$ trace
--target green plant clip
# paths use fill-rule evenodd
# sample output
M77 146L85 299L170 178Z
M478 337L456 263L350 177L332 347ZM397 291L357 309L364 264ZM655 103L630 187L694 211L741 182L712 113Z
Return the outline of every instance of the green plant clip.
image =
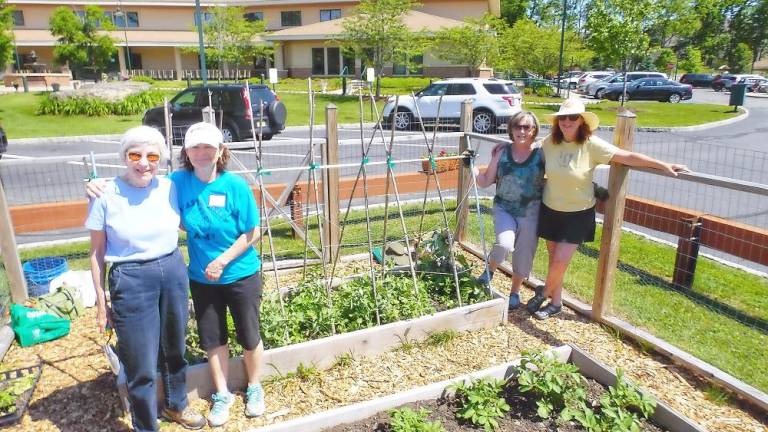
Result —
M395 167L395 163L392 159L391 155L388 155L386 160L388 168L390 168L391 169Z
M367 165L369 163L369 159L368 157L364 157L362 160L362 164L365 165Z
M432 170L436 170L437 166L433 153L429 155L429 160Z
M309 166L309 171L314 171L319 165L314 163L310 163Z

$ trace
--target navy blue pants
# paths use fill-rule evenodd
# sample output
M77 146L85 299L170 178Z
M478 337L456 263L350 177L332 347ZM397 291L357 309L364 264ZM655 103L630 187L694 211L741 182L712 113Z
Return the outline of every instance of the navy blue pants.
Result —
M188 279L186 267L179 249L170 254L147 262L115 263L109 271L109 280L113 323L118 339L118 354L126 375L133 426L136 431L157 431L157 390L155 385L156 373L160 371L165 393L165 406L174 410L182 410L187 406L186 387L185 333L188 319Z

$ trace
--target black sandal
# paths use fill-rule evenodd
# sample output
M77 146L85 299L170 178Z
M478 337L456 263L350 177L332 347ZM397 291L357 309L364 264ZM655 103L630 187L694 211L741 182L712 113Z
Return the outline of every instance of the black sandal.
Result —
M559 314L562 310L562 305L558 306L550 303L543 308L534 313L534 317L540 320L545 320L550 317Z

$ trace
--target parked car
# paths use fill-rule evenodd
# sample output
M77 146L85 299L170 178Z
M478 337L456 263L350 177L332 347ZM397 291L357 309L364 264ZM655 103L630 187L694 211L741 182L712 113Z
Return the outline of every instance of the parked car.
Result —
M729 88L737 79L735 75L716 75L713 79L711 86L713 90L717 92L722 91Z
M587 87L585 92L588 96L592 96L597 99L601 99L603 91L611 84L624 83L624 73L616 73L610 77L590 83ZM626 72L626 79L628 83L643 78L668 78L665 73L655 72L649 72L640 71L636 72Z
M753 91L762 83L766 81L766 78L760 77L746 77L739 80L738 83L743 83L747 85L747 91L749 92Z
M578 84L580 77L586 73L582 71L569 71L563 75L560 79L560 88L570 88L571 90L575 90Z
M6 153L8 145L7 135L5 134L4 130L0 124L0 159L2 159L3 154Z
M173 134L174 143L180 144L189 126L202 120L202 109L210 104L208 90L211 90L210 102L216 113L216 121L221 123L225 142L252 140L251 123L252 117L257 135L261 127L263 140L269 140L274 135L280 133L285 127L287 111L285 106L267 85L250 85L251 110L246 109L246 86L239 84L222 85L196 86L185 89L170 100L170 110L172 114ZM162 105L148 110L144 114L142 123L164 131L164 110ZM260 105L263 106L264 119L260 118Z
M712 74L697 73L686 73L680 78L679 82L683 84L689 84L694 87L711 87L714 78Z
M583 93L585 92L587 85L594 81L599 80L610 77L616 73L613 71L588 71L579 77L577 84L577 90Z
M395 116L395 97L389 97L382 113L382 117L387 125L392 125L399 130L409 130L417 125L419 114L425 125L435 125L438 114L438 106L441 95L440 114L440 124L459 123L462 102L468 99L472 99L472 123L474 132L488 133L505 124L510 116L522 109L522 95L512 82L493 78L456 78L446 80L436 81L414 95L399 96L397 112Z
M603 98L614 100L649 100L666 101L672 103L677 103L683 100L687 100L692 98L692 86L689 84L682 84L672 80L661 78L644 78L627 83L625 96L624 91L624 83L611 84L603 93Z
M752 86L750 90L749 88L750 91L758 93L768 93L768 79L763 78L765 79L757 80Z

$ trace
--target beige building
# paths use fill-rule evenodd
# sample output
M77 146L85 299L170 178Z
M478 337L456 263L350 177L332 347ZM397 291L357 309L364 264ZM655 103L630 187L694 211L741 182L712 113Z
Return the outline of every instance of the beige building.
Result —
M14 7L14 32L17 50L17 66L22 69L55 70L59 68L53 61L53 48L56 41L49 31L49 20L55 9L63 5L70 7L77 13L82 13L86 5L99 5L118 28L110 33L119 49L112 70L127 73L179 79L199 72L198 41L194 18L195 2L188 0L133 0L97 1L7 0L7 4ZM336 75L346 66L348 72L360 73L361 63L359 59L343 59L337 47L328 44L340 30L340 22L357 4L358 0L201 0L204 15L210 7L229 5L244 7L246 18L266 21L268 33L265 39L277 45L273 63L283 76L305 77L311 75ZM465 17L479 17L487 13L499 15L500 0L421 0L421 6L406 17L406 23L414 30L431 30L458 25ZM411 61L421 62L423 67L409 70L401 65L391 65L385 72L397 74L421 74L431 76L465 75L468 69L445 64L427 54ZM267 65L257 60L249 69L258 73Z

